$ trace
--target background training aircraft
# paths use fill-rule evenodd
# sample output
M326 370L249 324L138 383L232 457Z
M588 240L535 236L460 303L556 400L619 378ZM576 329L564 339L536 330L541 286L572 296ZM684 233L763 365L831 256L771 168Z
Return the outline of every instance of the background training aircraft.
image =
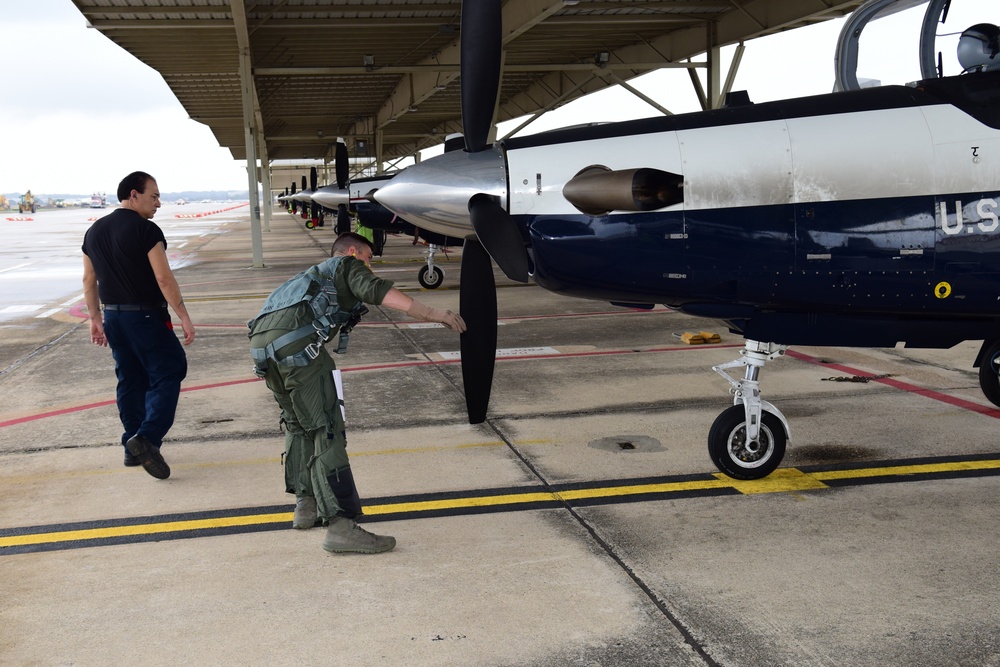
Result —
M418 281L425 289L434 289L440 286L444 279L444 271L436 265L435 258L437 251L451 247L462 247L464 243L464 236L455 237L419 228L384 207L374 199L374 193L383 185L389 182L394 174L356 180L350 184L350 200L352 209L356 211L360 224L376 231L377 254L381 255L380 234L382 245L388 233L401 234L425 241L428 245L425 265L418 271ZM445 142L445 152L464 149L464 138L458 133L447 138Z
M986 398L1000 406L1000 30L994 25L944 26L951 0L871 0L858 8L843 28L837 51L837 93L754 105L745 97L717 110L551 132L489 144L502 61L500 1L466 1L463 6L461 56L462 114L467 147L409 167L375 193L376 200L411 223L441 234L467 238L462 262L461 311L470 328L462 338L463 375L470 422L485 420L495 359L497 311L491 257L511 280L529 280L553 292L629 305L664 304L685 313L720 320L746 340L740 358L713 368L729 381L735 404L720 414L708 432L709 453L720 470L735 478L763 478L780 464L791 429L781 411L760 397L761 368L791 345L948 348L966 340L985 340L975 362ZM912 85L859 89L856 70L861 32L873 20L888 13L925 5L919 54L922 80ZM935 35L963 31L958 54L963 73L942 71Z

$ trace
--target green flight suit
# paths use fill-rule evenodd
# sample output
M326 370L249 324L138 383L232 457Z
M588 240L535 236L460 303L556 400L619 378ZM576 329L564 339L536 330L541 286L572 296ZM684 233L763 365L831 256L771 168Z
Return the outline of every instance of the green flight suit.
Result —
M317 357L304 366L287 366L269 361L263 378L281 409L281 418L286 428L284 464L286 491L299 496L316 497L318 516L327 521L338 515L354 519L361 514L361 505L350 468L346 447L346 432L333 375L335 364L329 353L322 347ZM379 306L393 285L392 281L375 276L363 262L352 257L344 257L333 276L340 308L349 312L360 302ZM265 315L255 322L249 335L251 348L263 348L283 335L312 322L315 316L307 303L300 303ZM280 359L294 354L317 340L314 335L286 345L278 351ZM330 343L337 346L337 331L330 331Z

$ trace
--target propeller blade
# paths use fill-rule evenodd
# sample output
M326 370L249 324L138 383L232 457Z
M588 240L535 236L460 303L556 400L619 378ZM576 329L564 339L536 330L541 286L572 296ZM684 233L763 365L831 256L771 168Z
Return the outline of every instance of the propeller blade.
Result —
M447 136L444 144L444 152L450 152L456 150L465 150L466 147L465 142L465 138L462 134L457 133Z
M523 239L509 215L501 206L495 197L481 193L473 196L469 202L469 211L473 227L481 243L501 269L510 279L521 282L528 282L528 258Z
M335 167L337 186L340 189L346 189L349 184L350 169L348 152L345 141L341 138L338 138L335 155Z
M492 125L499 87L502 50L502 12L500 0L466 0L462 4L461 19L460 69L461 73L461 100L463 127L468 152L478 152L485 149Z
M336 231L337 235L351 231L351 220L347 205L342 204L338 206L337 214Z
M495 362L497 338L497 298L492 266L489 256L478 240L471 237L465 241L462 255L460 293L460 313L467 325L467 330L460 335L461 366L469 423L476 424L485 421L490 395Z

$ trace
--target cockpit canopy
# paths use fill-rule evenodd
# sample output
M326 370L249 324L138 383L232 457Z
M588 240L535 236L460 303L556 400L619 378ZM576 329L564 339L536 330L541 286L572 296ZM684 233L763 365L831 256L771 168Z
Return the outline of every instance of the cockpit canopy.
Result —
M916 54L919 65L919 80L926 80L945 76L945 69L949 69L942 61L942 53L938 46L938 37L954 39L958 34L957 58L963 73L1000 70L1000 28L990 23L978 23L960 32L954 30L938 33L952 11L953 0L868 0L852 13L844 25L838 39L835 61L836 78L835 90L858 90L866 80L858 77L859 47L863 30L877 20L926 5L919 30L919 43ZM954 64L953 56L948 55L952 68ZM871 33L878 34L878 29L872 29ZM966 8L956 3L960 10ZM953 15L952 26L957 21Z

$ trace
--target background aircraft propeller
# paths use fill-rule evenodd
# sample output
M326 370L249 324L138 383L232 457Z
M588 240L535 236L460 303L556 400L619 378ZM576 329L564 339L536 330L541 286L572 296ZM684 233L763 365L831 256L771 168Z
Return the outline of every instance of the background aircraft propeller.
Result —
M345 141L339 137L336 145L335 160L336 183L339 190L347 190L349 186L350 167L349 162L349 157ZM348 206L347 204L339 204L337 210L336 233L339 234L350 231L351 221Z
M320 206L314 202L310 202L309 207L309 216L313 227L318 224L320 213ZM312 192L316 192L318 185L318 175L316 167L314 166L310 168L310 188Z

